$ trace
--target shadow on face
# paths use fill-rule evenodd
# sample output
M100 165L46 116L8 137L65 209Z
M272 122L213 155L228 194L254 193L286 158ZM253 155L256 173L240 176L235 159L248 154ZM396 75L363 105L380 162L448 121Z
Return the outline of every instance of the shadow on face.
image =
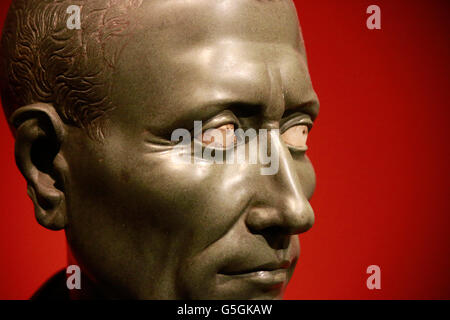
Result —
M238 299L281 298L299 256L299 246L297 234L308 230L313 224L314 216L308 201L315 188L314 171L305 153L306 149L295 146L297 138L306 143L306 134L318 112L318 103L309 78L304 49L294 5L289 1L212 1L145 1L132 17L138 26L123 47L113 72L113 87L111 95L115 108L108 114L107 131L104 142L89 140L79 129L71 128L66 144L62 148L68 160L70 175L66 190L68 218L66 230L71 251L79 264L111 296L147 299ZM263 176L260 169L265 164L245 162L228 164L182 163L173 161L171 133L178 128L192 130L195 120L214 127L278 130L283 133L295 127L286 137L270 134L272 150L276 150L279 161L277 173Z

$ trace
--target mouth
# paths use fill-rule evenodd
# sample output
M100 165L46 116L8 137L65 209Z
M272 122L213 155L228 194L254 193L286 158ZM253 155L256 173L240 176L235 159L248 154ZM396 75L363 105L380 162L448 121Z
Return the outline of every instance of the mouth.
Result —
M243 268L235 270L225 270L218 273L224 276L237 280L239 279L245 281L266 286L277 287L281 286L288 281L289 274L289 270L291 266L291 262L286 260L281 262L272 262L248 268Z

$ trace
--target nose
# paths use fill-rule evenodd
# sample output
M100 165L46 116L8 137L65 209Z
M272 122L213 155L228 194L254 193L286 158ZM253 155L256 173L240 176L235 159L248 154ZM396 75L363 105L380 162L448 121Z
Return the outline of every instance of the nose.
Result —
M260 175L257 188L260 188L257 192L254 205L250 207L246 220L247 226L251 232L263 234L265 233L289 235L299 234L305 232L311 228L314 223L314 213L311 206L302 189L302 185L296 170L294 161L287 147L282 143L278 134L272 140L270 148L272 152L277 152L279 157L279 165L278 172L272 176L266 175Z

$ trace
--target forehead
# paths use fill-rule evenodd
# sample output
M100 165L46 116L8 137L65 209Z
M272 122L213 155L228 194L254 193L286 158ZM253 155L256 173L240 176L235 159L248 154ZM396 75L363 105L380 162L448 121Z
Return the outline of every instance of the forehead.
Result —
M144 2L142 9L137 14L143 31L166 47L170 48L176 43L177 47L190 46L211 41L213 42L218 39L235 38L245 41L254 42L286 43L294 46L298 45L300 34L295 8L292 1L282 0L161 0Z
M114 73L114 100L119 104L139 110L140 119L147 118L148 122L157 123L165 123L171 120L163 118L172 111L196 112L199 107L215 100L243 100L253 103L260 103L270 91L267 74L274 73L284 81L287 96L296 94L304 87L303 93L309 91L309 79L299 25L294 5L291 1L235 0L160 0L143 2L143 6L135 12L133 19L138 23L122 51ZM298 86L295 91L288 88L293 82ZM161 113L161 107L168 111ZM291 97L299 101L301 97Z

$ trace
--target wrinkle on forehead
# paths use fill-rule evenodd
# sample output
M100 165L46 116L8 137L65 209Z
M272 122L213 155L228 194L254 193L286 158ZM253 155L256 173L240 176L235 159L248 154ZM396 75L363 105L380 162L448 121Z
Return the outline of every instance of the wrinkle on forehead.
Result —
M202 79L210 85L221 83L230 88L237 87L243 89L238 91L244 91L242 98L247 97L247 101L257 104L263 104L277 96L278 104L281 96L293 97L291 91L300 90L304 92L311 90L309 76L305 56L297 50L288 45L282 44L276 44L258 43L233 40L232 41L224 40L212 45L198 46L182 52L169 58L173 63L190 69L196 75L196 79ZM257 100L248 98L251 92L261 98ZM300 101L304 99L297 96L293 100ZM206 96L202 89L198 96Z

